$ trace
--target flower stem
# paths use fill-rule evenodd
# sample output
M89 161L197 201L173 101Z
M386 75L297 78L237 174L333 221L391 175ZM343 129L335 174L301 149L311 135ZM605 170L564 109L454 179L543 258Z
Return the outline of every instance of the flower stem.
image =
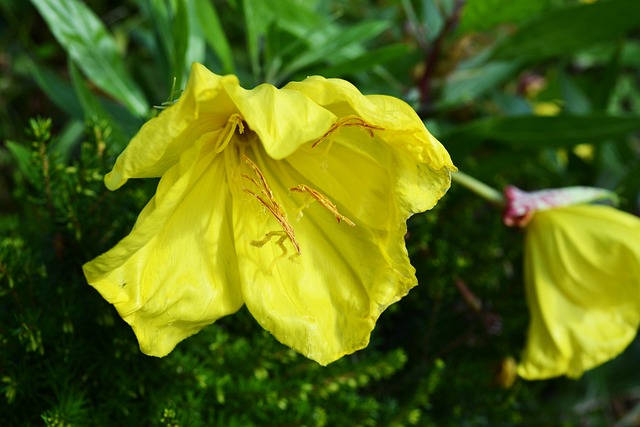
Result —
M497 207L502 207L505 203L505 199L501 192L474 178L462 172L459 171L452 174L452 180L478 195L491 203Z

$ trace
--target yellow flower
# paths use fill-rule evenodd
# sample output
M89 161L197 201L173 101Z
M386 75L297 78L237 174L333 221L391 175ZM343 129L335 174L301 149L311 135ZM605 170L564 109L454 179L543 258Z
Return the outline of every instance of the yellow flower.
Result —
M525 253L525 282L527 299L531 317L526 346L517 370L518 374L525 379L543 379L563 375L573 378L579 377L586 371L616 357L632 342L640 324L640 218L605 205L571 204L606 197L608 192L600 189L578 188L525 193L511 187L507 190L508 210L519 204L521 214L529 206L529 220L526 224ZM532 207L538 199L537 209Z
M155 196L142 211L132 231L112 249L83 266L87 279L133 328L143 352L160 357L169 353L179 342L245 304L257 321L280 341L323 365L366 346L378 316L417 284L404 244L407 217L433 207L448 189L453 166L446 150L426 129L416 113L404 102L388 96L364 96L347 81L314 77L278 89L265 84L248 91L240 87L236 76L217 76L198 63L193 65L188 85L178 102L144 125L117 160L113 170L104 178L108 189L116 190L130 178L161 177Z

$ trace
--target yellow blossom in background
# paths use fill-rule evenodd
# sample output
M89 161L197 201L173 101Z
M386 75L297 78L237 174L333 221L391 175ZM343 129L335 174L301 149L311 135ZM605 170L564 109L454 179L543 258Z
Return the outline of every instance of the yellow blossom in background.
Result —
M132 231L112 249L83 266L87 279L132 327L144 353L161 357L169 353L179 342L245 304L257 321L280 341L323 365L366 346L378 316L417 284L414 268L410 264L404 241L408 216L432 208L450 187L450 173L455 169L446 150L426 129L417 114L405 103L389 96L364 96L347 81L314 77L279 88L264 84L248 91L240 87L236 76L219 76L194 63L188 85L179 100L141 128L104 179L108 189L116 190L130 178L161 177L155 196L141 212Z
M533 114L537 116L556 116L560 114L562 110L561 106L556 102L533 102L532 104Z
M526 346L517 368L518 375L526 379L544 379L562 375L574 378L580 377L584 372L616 357L633 341L640 324L640 219L609 206L584 204L587 200L606 197L606 190L579 188L526 193L511 187L507 191L508 206L505 218L511 217L511 225L525 226L525 281L527 300L531 317Z

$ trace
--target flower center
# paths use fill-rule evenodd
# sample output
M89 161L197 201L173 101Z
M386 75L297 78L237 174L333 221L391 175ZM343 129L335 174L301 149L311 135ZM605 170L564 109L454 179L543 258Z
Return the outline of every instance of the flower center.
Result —
M237 128L240 134L244 133L244 126L242 118L239 114L235 113L230 116L214 146L215 153L221 153L228 145L232 139Z
M288 218L287 213L269 185L265 176L256 163L244 153L249 150L258 158L265 154L258 138L252 131L247 138L237 137L236 131L240 134L245 134L245 125L242 118L239 114L232 114L227 121L214 145L214 151L223 155L225 159L229 183L237 182L232 175L239 176L231 171L237 170L238 160L246 165L245 172L239 175L244 183L241 187L243 192L251 195L253 199L257 200L263 209L269 212L279 225L280 229L267 232L262 239L250 241L251 245L260 248L272 241L279 247L282 253L276 260L286 256L288 252L285 243L288 239L295 252L290 258L301 255L301 247L296 237L295 230ZM298 184L289 188L289 192L304 193L308 196L301 206L295 211L299 221L303 216L303 211L309 207L312 203L317 202L334 216L338 223L344 222L350 226L356 226L354 222L339 212L338 207L326 196L319 191L305 184ZM348 116L338 120L322 137L311 144L313 148L332 135L335 131L344 126L353 126L364 127L370 134L375 129L381 129L366 122L356 116ZM279 161L266 157L262 163L266 164ZM227 150L230 144L238 149ZM243 141L247 144L237 144Z

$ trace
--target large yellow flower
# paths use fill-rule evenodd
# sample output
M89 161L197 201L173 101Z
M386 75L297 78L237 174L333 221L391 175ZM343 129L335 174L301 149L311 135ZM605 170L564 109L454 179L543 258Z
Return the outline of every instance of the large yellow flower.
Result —
M609 196L607 191L601 189L579 188L526 193L511 187L506 190L508 204L504 222L526 226L525 255L525 281L527 300L531 317L526 346L517 370L518 374L525 379L543 379L563 375L574 378L580 377L585 371L614 358L624 350L635 337L640 323L640 219L634 216L606 205L572 204ZM526 223L518 222L527 217Z
M217 76L198 63L193 65L189 82L179 101L145 124L117 160L113 170L104 178L108 189L116 190L130 178L161 177L155 196L142 211L131 233L112 249L83 266L87 279L133 328L143 352L156 356L166 356L180 341L245 304L257 321L280 341L323 365L366 346L375 323L382 311L406 294L417 282L405 248L406 219L414 213L432 208L448 189L453 166L446 150L430 135L415 112L404 102L388 96L364 96L347 81L314 77L278 89L265 84L248 91L240 87L236 76Z

